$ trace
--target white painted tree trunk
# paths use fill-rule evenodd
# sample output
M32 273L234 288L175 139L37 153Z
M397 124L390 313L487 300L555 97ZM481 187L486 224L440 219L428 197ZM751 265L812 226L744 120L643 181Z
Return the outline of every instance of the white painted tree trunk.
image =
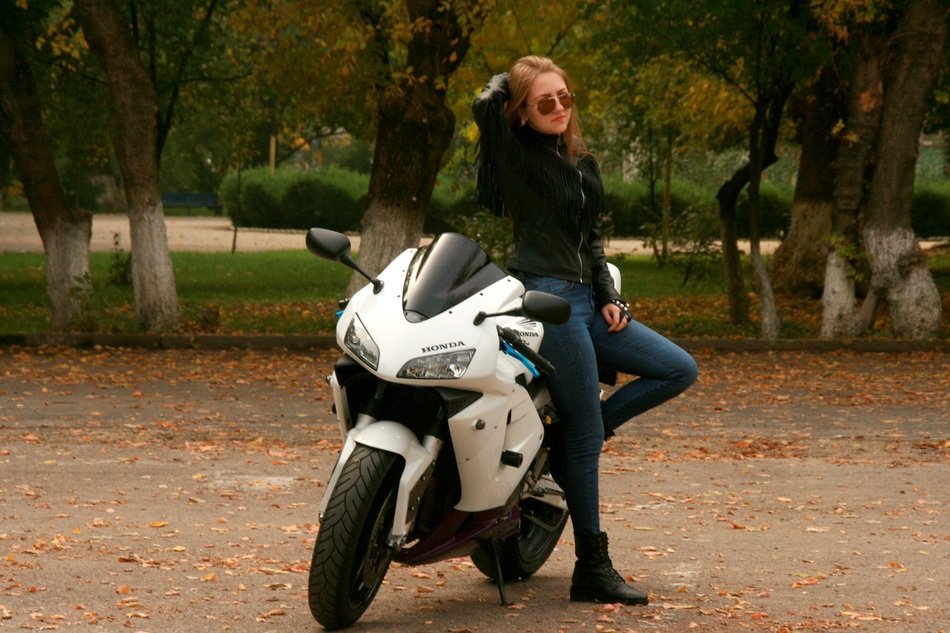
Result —
M820 336L824 339L831 339L855 336L860 333L856 331L857 320L856 316L855 293L854 284L850 274L847 260L833 250L827 255L822 301L822 319Z
M164 214L160 200L156 195L155 200L139 204L139 208L129 209L130 228L131 269L137 318L144 328L153 331L164 331L174 328L180 321L181 317L172 262L168 246Z
M73 11L92 50L100 60L108 78L113 113L114 135L113 143L122 174L130 222L132 276L137 317L141 326L149 331L158 332L170 330L180 323L181 313L168 244L159 184L157 126L158 101L155 86L143 65L130 29L116 3L90 0L76 0L73 4Z
M941 297L927 266L926 260L911 229L881 229L874 225L868 225L863 232L864 243L871 265L873 286L882 290L890 311L893 333L897 337L912 339L923 339L936 338L940 331L942 315Z
M763 339L773 341L778 340L781 325L770 278L760 252L758 241L754 239L751 249L751 258L758 282L759 292L760 332Z
M929 339L939 335L942 317L941 299L912 229L911 209L920 136L931 90L938 75L948 31L946 0L910 0L891 30L858 31L859 45L857 62L852 80L848 127L850 135L860 140L839 149L836 193L839 209L859 209L863 220L861 236L871 271L869 296L856 319L860 325L870 325L878 297L886 299L891 318L893 335L900 338ZM845 298L829 297L827 302L845 313ZM835 330L837 316L831 313L826 319L829 334Z
M418 246L421 235L422 223L422 215L408 213L403 209L378 202L372 202L364 215L360 243L359 264L369 275L377 276L392 259L407 248ZM369 282L362 275L354 271L345 294L350 296Z
M52 328L58 331L68 329L78 321L91 287L89 267L89 242L91 235L91 213L77 209L70 209L63 191L43 119L41 104L30 62L32 39L26 33L14 36L0 29L0 130L17 170L37 228L43 242L46 264L47 290Z
M75 218L63 217L51 228L46 231L43 239L46 258L47 296L49 301L52 326L55 331L63 331L75 324L83 312L92 288L89 261L91 230L91 215L83 214Z

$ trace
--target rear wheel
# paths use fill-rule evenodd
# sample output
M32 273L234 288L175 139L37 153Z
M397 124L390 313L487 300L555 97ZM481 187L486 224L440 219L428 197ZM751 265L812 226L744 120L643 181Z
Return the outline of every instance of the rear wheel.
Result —
M388 540L393 520L399 477L398 458L395 454L359 445L346 462L327 506L314 548L308 584L308 600L312 616L327 629L340 629L353 624L367 609L378 591L394 554Z
M519 532L498 543L503 581L524 579L532 575L547 561L558 542L565 526L568 515L567 510L553 506L531 497L525 497L519 502L522 515ZM471 557L476 567L484 574L494 581L498 580L491 543L480 543L473 552Z

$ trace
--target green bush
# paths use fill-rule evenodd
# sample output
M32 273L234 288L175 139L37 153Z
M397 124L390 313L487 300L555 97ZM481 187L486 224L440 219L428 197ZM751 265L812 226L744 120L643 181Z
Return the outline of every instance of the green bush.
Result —
M320 207L326 197L334 195L338 191L318 180L312 179L300 179L288 185L282 196L280 208L281 222L285 228L305 229L314 226L329 228L324 220ZM316 201L320 201L319 206Z
M345 189L319 179L304 178L290 185L284 194L281 206L281 214L284 225L288 228L306 229L315 226L338 231L349 231L358 228L360 207L358 201L353 199Z
M280 228L298 229L319 226L340 231L358 231L369 181L366 175L338 168L330 168L313 171L301 171L294 169L279 169L272 175L267 168L256 168L228 175L222 182L219 193L225 212L237 227Z
M228 175L218 191L225 210L236 226L272 228L306 228L317 225L341 231L359 231L368 187L368 175L337 167L330 167L306 172L288 168L271 175L267 168L255 168ZM625 182L619 177L608 175L604 177L606 222L605 236L649 237L656 232L661 220L662 190L655 191L655 203L651 206L648 186L642 181ZM481 210L474 200L474 179L463 174L457 178L441 176L432 197L423 230L429 235L449 231L465 232L469 222ZM950 183L940 182L918 183L913 205L913 220L916 233L922 237L950 236ZM760 190L759 230L762 238L783 237L789 225L793 191L790 186L777 186L765 181ZM673 181L671 207L674 224L684 215L715 216L717 206L715 192L689 182ZM739 199L737 223L740 237L748 237L747 194Z
M366 201L369 183L369 174L334 166L330 166L311 173L320 180L345 193L347 199L338 199L325 205L326 209L323 215L331 225L326 228L336 227L333 230L346 231L359 231L361 227L361 220L366 207Z
M285 179L290 175L282 170L272 176L267 168L259 167L230 174L224 178L218 192L225 214L230 216L235 226L242 227L280 228L280 201L286 185Z
M239 189L243 182L244 177L242 172L232 172L225 176L222 180L218 188L218 194L224 214L232 218L232 223L239 208Z
M778 187L766 181L761 183L759 197L759 211L758 220L759 234L761 238L781 238L786 234L790 225L793 191L792 187ZM737 207L737 230L740 237L749 238L748 188L746 188L740 197Z
M499 266L505 267L513 248L513 229L509 218L493 216L487 209L480 209L469 215L459 217L459 226L455 230L468 236L480 244Z
M279 217L280 210L279 200L265 183L258 181L253 181L245 184L241 191L241 205L231 213L232 220L235 226L245 227L278 228L280 224Z
M618 177L608 176L604 177L605 198L605 211L609 214L613 236L640 236L649 237L661 223L662 205L662 183L657 183L653 205L647 183L640 181L625 182ZM790 220L792 190L788 187L779 188L765 181L760 188L759 228L761 237L781 237L787 230ZM686 181L674 180L671 185L671 215L675 224L683 214L705 214L714 213L717 207L716 192ZM737 227L740 237L748 237L748 211L747 198L745 194L739 200L737 212Z
M433 194L425 220L424 233L434 235L449 231L465 233L468 221L481 211L482 207L475 202L474 182L458 183L440 179Z
M604 177L605 201L605 213L609 214L612 235L625 237L636 236L647 236L662 222L662 183L658 183L654 201L651 206L650 193L647 183L640 181L624 182L619 177ZM695 213L697 209L704 209L715 205L715 200L712 194L690 183L674 180L671 184L671 215L674 220L688 213Z
M626 182L618 177L604 177L604 203L605 217L609 217L609 233L616 236L642 236L645 232L645 226L649 223L656 220L650 210L649 191L645 183L639 182ZM659 213L661 202L658 196L657 201L657 213Z
M943 237L950 236L950 181L928 181L916 183L912 207L912 222L914 230L917 236L922 238Z

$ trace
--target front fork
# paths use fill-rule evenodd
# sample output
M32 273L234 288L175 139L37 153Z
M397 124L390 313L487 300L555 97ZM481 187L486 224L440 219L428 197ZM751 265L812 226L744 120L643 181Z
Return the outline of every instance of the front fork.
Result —
M355 423L351 422L344 392L340 387L334 374L327 379L333 389L337 415L344 438L344 443L322 499L319 511L321 522L344 465L358 444L396 454L403 459L403 468L398 486L394 519L388 542L397 549L406 541L443 444L443 440L431 435L425 435L421 443L412 431L398 422L377 419L373 413L377 408L385 388L385 383L380 383L366 408L367 412L358 414Z

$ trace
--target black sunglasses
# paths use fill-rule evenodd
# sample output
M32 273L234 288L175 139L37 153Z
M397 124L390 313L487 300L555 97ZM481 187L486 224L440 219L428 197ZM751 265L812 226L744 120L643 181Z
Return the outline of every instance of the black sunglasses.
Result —
M547 115L554 111L557 101L561 104L564 109L571 109L574 103L575 93L559 93L555 96L549 96L541 99L535 104L533 104L541 115Z

